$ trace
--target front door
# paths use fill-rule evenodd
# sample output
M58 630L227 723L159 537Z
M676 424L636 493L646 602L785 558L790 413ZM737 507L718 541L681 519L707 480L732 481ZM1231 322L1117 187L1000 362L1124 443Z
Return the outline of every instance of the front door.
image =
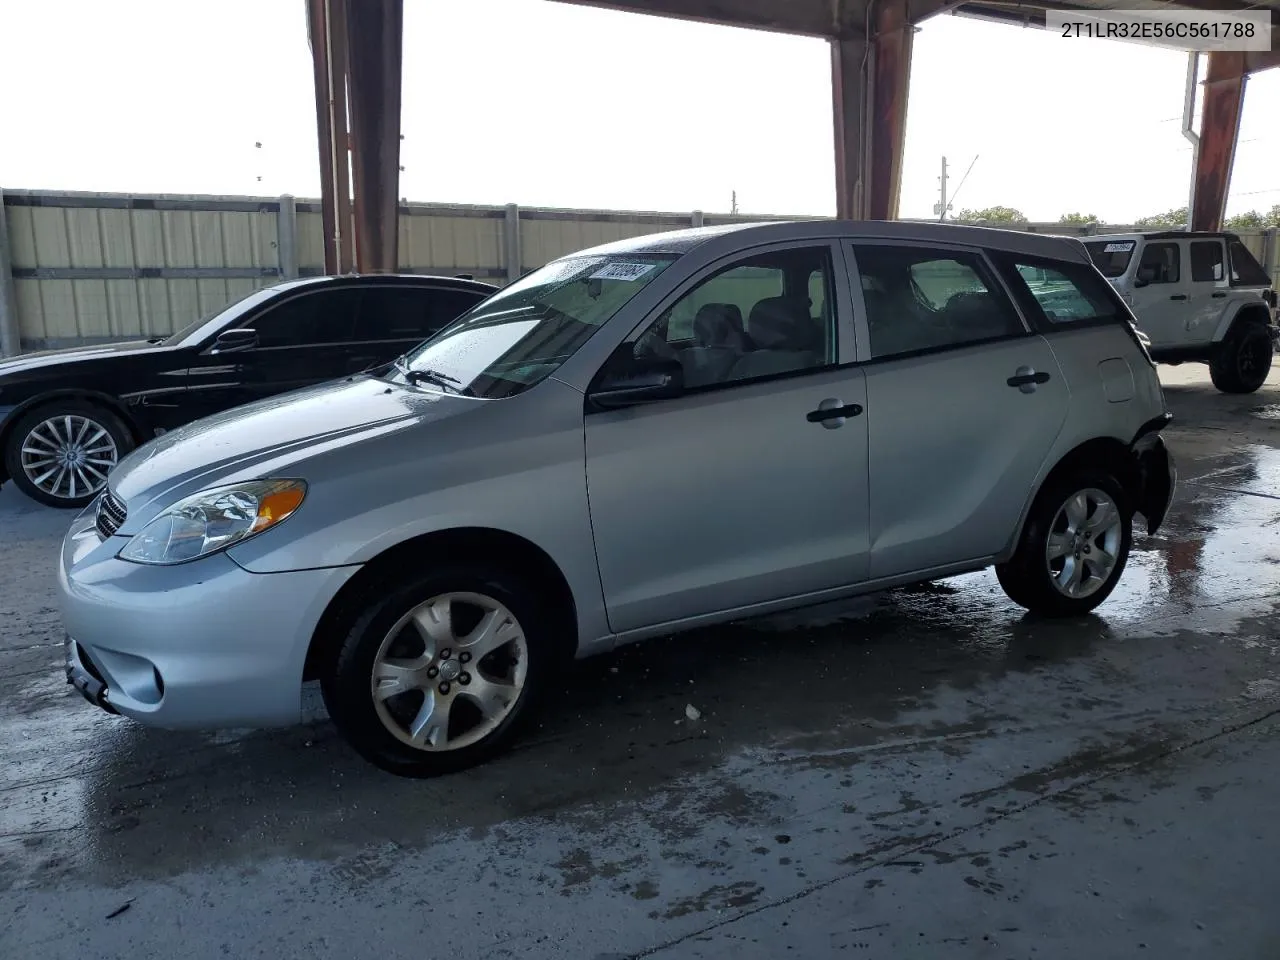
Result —
M857 270L854 296L861 290L869 347L866 375L869 461L870 578L878 579L925 571L993 556L1008 542L1032 484L1068 414L1069 391L1048 342L1027 328L981 252L928 245L856 242L848 247Z
M1145 244L1135 275L1135 282L1132 287L1133 310L1139 322L1139 329L1150 338L1155 349L1185 345L1191 306L1182 249L1178 241L1159 241Z
M627 340L601 374L651 350L680 360L686 372L687 392L673 399L617 410L588 410L585 420L587 482L599 569L611 627L621 632L837 587L865 580L867 559L867 425L865 383L861 369L837 366L843 350L838 328L851 332L845 296L836 306L833 244L780 248L717 267ZM852 342L844 342L844 356L852 358Z
M352 337L360 291L355 287L324 287L318 290L301 292L270 303L235 326L254 329L258 337L255 348L222 352L211 342L193 358L188 374L189 394L186 400L195 418L349 374L353 350Z

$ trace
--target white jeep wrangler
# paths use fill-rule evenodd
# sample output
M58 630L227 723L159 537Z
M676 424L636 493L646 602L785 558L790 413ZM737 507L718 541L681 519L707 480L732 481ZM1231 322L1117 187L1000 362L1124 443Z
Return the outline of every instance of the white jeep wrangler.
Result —
M1157 362L1176 364L1189 361L1208 363L1214 385L1225 393L1251 393L1265 383L1280 336L1275 320L1276 296L1271 277L1234 233L1175 231L1092 236L1084 241L1096 266L1108 278L1136 315L1139 329L1149 340L1149 352Z

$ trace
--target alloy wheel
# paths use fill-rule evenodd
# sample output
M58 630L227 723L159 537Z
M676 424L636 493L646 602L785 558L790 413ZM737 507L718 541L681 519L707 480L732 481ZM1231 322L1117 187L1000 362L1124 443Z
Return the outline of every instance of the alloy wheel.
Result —
M374 659L370 689L377 716L387 730L402 742L419 750L437 752L456 750L477 743L496 730L515 705L523 689L527 672L528 650L524 632L514 615L497 600L479 593L458 592L439 595L413 608L389 630Z
M105 486L108 472L118 463L119 453L116 442L107 428L91 418L78 414L64 414L47 419L36 425L23 440L21 448L21 467L26 478L33 486L52 497L69 500L97 493Z
M1053 586L1064 596L1075 599L1091 596L1107 584L1115 571L1121 547L1123 527L1120 511L1108 494L1096 488L1086 488L1071 495L1057 511L1046 542L1045 559Z

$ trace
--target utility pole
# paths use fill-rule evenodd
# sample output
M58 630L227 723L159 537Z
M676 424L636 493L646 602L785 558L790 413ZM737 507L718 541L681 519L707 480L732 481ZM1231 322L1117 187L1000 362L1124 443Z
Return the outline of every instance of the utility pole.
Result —
M940 193L940 203L934 205L934 213L938 214L940 222L945 220L946 215L950 208L947 197L948 166L946 157L944 155L941 160Z
M731 215L736 215L738 212L738 206L736 196L736 189L731 192Z

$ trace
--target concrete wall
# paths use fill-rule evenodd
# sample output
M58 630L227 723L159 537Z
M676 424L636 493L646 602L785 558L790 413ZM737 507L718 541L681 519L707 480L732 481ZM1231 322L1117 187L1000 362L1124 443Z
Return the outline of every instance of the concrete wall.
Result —
M10 190L0 195L0 351L29 350L165 335L259 287L290 277L319 274L323 267L321 213L318 201L272 198L74 193ZM565 253L613 240L696 225L788 218L722 214L637 212L414 203L401 207L399 222L400 269L410 273L463 274L500 284ZM1240 234L1280 283L1280 244L1274 230ZM1058 224L1027 224L1022 229L1051 233L1123 232L1129 227L1068 227Z

